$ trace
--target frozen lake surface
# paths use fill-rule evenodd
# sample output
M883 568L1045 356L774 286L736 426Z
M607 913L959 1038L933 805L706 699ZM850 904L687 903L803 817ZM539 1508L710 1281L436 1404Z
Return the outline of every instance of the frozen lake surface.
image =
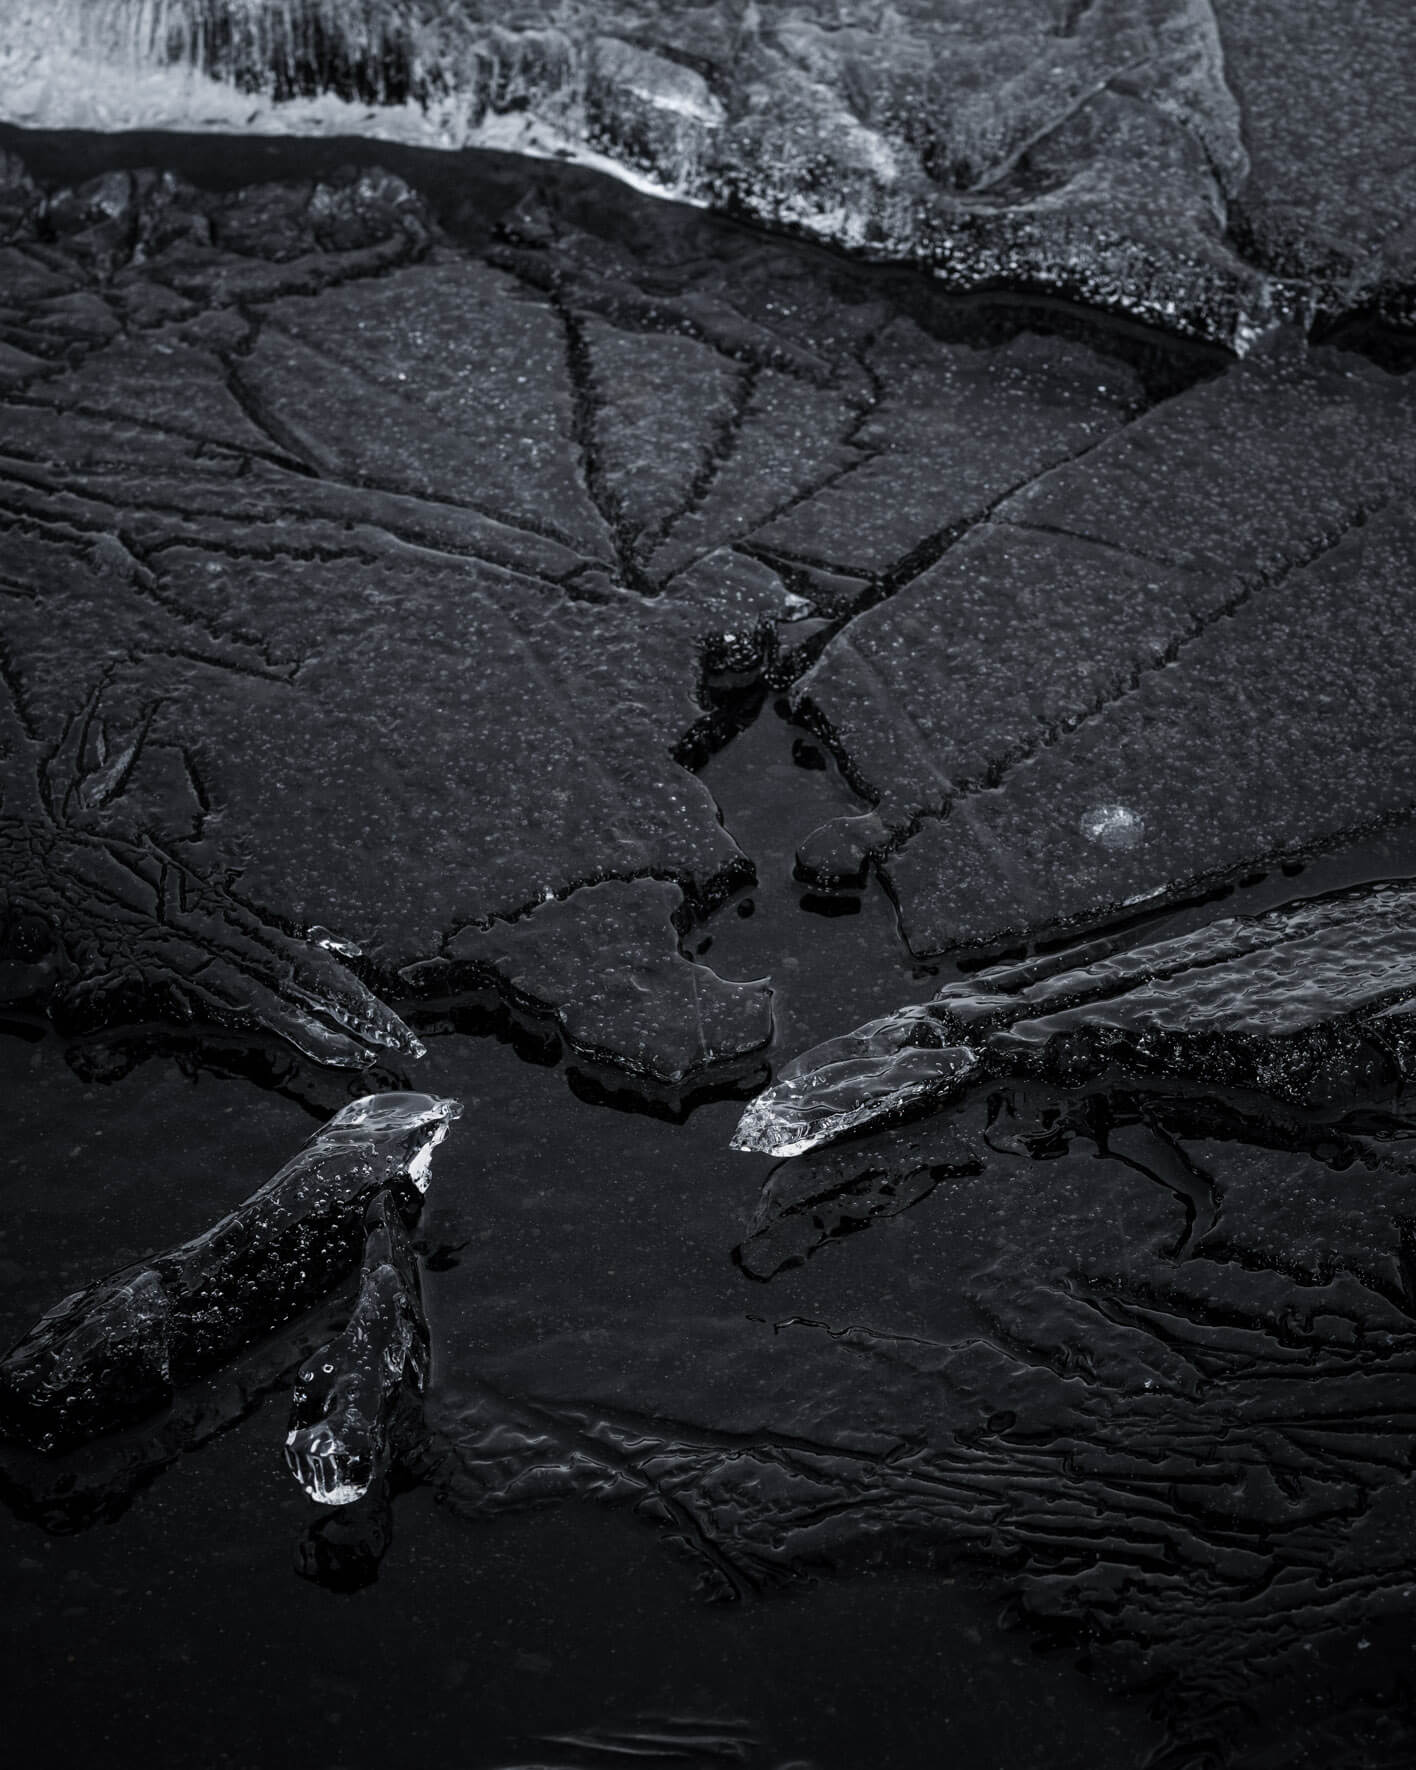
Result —
M1380 7L1328 57L1316 22L1276 46L1256 6L1095 6L970 39L948 68L1005 83L1008 100L920 136L898 58L812 43L802 9L763 8L757 48L721 63L713 7L676 62L655 8L620 37L575 7L544 8L566 51L520 111L453 80L489 25L441 46L445 108L391 90L305 91L264 39L261 78L175 50L113 85L106 124L163 123L146 135L74 133L62 68L117 41L65 39L69 9L23 7L31 127L0 129L0 1335L99 1283L0 1366L6 1653L44 1748L83 1764L435 1761L488 1770L739 1764L758 1770L1017 1766L1403 1766L1416 1746L1408 1689L1416 1595L1416 1292L1411 1031L1416 733L1410 712L1416 413L1404 220ZM870 242L770 195L837 190L763 147L753 80L846 156L842 104L937 194L938 212ZM1358 118L1358 134L1306 181L1281 96ZM625 106L669 66L680 134L629 131ZM477 146L508 117L558 133L573 162ZM1137 254L1105 289L1082 274L1103 213ZM1055 39L1071 108L1039 134L1038 45ZM939 238L966 236L1013 255L940 276ZM1148 208L1117 167L1176 147ZM1131 84L1111 66L1131 31L1152 48ZM249 97L254 127L235 135L210 93Z

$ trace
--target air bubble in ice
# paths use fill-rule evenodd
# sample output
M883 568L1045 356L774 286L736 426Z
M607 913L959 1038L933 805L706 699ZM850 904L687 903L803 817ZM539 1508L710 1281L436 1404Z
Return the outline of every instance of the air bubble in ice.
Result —
M366 1239L358 1296L343 1333L325 1347L315 1360L326 1380L297 1380L286 1442L286 1463L309 1497L325 1505L349 1505L379 1485L397 1451L397 1422L405 1402L422 1394L428 1373L428 1329L422 1307L416 1261L398 1205L390 1191L372 1201L365 1215Z
M1080 821L1081 832L1088 839L1108 849L1120 851L1136 847L1145 835L1144 819L1130 808L1119 804L1104 804L1087 811Z

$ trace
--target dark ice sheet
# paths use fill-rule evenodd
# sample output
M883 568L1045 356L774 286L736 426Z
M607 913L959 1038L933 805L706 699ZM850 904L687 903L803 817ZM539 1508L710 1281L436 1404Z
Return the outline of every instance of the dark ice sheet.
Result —
M1364 644L1341 593L1393 610L1411 430L1405 381L1362 355L1284 349L1242 369L1061 308L972 305L560 176L474 161L459 192L407 155L404 184L333 177L343 146L300 188L222 199L212 245L189 222L216 200L150 190L109 235L83 196L68 234L24 244L6 481L17 639L4 654L31 748L71 770L44 814L119 863L161 842L225 907L204 923L158 866L131 873L151 893L97 924L89 876L29 874L76 947L66 970L23 923L6 1036L5 1321L16 1333L67 1288L202 1229L276 1169L312 1123L358 1092L408 1084L462 1099L419 1230L434 1355L426 1484L394 1502L394 1538L372 1589L336 1596L290 1574L314 1516L280 1467L289 1371L332 1327L259 1351L153 1438L98 1446L63 1491L15 1493L13 1648L50 1746L131 1764L166 1749L242 1764L277 1749L361 1767L415 1748L471 1766L605 1764L612 1746L756 1767L961 1764L1198 1762L1400 1764L1409 1734L1412 1340L1408 1148L1383 1125L1315 1128L1254 1101L994 1089L951 1115L792 1164L729 1154L739 1095L785 1057L914 995L954 969L941 872L913 899L902 882L957 784L1020 761L974 797L1063 853L1027 885L1025 932L1050 939L1062 918L1146 913L1112 872L1073 865L1079 818L1106 794L1143 807L1151 845L1104 854L1189 901L1148 911L1158 929L1268 902L1414 870L1406 780L1384 763L1401 637ZM1254 754L1290 680L1240 648L1246 614L1302 624L1313 652L1374 685L1322 723L1338 815L1255 843L1252 795L1196 813L1197 862L1140 728L1089 751L1071 716L1120 673L1089 725L1131 715L1156 681L1243 701ZM974 760L942 756L907 674L922 637L898 641L899 717L832 717L824 696L856 692L844 662L954 585L942 636L972 607ZM1121 651L1044 640L1046 607L992 629L969 560L999 583L1101 599L1094 628ZM1179 541L1073 530L1161 486ZM49 176L155 160L154 143L34 145ZM187 172L232 191L285 168L259 145ZM167 267L122 270L138 212L173 228ZM173 994L215 924L224 942L212 1001ZM1214 437L1245 438L1249 493L1204 479ZM520 356L468 349L485 303L507 308ZM1350 440L1288 505L1312 427ZM381 1066L357 1076L309 1060L313 1016L330 1057L367 1042ZM152 412L143 350L170 345L173 410ZM76 638L121 660L100 690L76 665ZM296 398L280 363L321 361L320 398ZM379 313L374 354L349 346L366 291ZM1295 714L1272 792L1304 776ZM360 961L302 937L321 925L366 949ZM1236 741L1234 705L1217 702L1205 742ZM792 871L814 831L840 862ZM1006 692L1032 654L1056 677ZM1067 786L1016 801L1050 767Z

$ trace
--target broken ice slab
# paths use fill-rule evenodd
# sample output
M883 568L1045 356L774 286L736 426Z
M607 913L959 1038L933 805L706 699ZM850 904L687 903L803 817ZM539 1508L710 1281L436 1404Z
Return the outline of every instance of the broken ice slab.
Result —
M1135 1077L1170 1077L1222 1088L1261 1091L1302 1109L1329 1110L1391 1092L1416 1069L1416 884L1401 883L1364 887L1250 916L1230 916L1196 931L1125 950L1104 942L1030 964L994 966L947 986L929 1003L908 1007L800 1055L745 1112L731 1143L738 1149L791 1156L934 1098L946 1099L980 1076L1027 1075L1074 1086L1107 1071Z
M389 1193L383 1191L370 1202L365 1214L366 1240L358 1295L344 1332L314 1353L297 1373L285 1457L294 1476L312 1499L331 1506L347 1505L364 1498L386 1470L392 1454L391 1439L400 1401L409 1390L420 1395L428 1377L429 1341L415 1258L397 1207Z
M414 1207L428 1183L432 1153L461 1109L457 1102L414 1093L368 1095L339 1110L289 1163L243 1204L193 1240L112 1274L65 1299L37 1322L0 1362L0 1429L44 1451L68 1447L165 1404L179 1386L218 1366L247 1342L278 1327L312 1304L357 1262L364 1242L364 1214L372 1197L387 1191L403 1206Z
M1309 352L1296 334L1159 404L1076 460L1040 475L905 587L843 627L793 694L798 714L826 738L882 825L832 824L805 837L797 862L804 878L856 872L874 856L916 957L1019 939L1066 922L1099 926L1119 906L1152 891L1173 898L1404 815L1416 796L1416 750L1406 745L1408 681L1401 644L1415 531L1408 491L1416 466L1411 380L1335 353ZM1131 841L1109 843L1094 819L1115 806Z
M52 747L39 741L26 703L13 690L0 700L4 760L0 840L6 848L0 919L0 952L16 946L17 929L47 930L38 943L44 961L26 970L25 981L70 1032L114 1025L141 1000L154 1017L226 1028L266 1028L321 1065L367 1068L383 1049L421 1057L424 1048L408 1028L339 958L357 955L354 945L316 926L303 941L257 912L231 890L231 878L196 865L181 839L165 840L151 828L151 811L135 810L129 793L146 762L156 702L112 733L105 696L114 672L108 669L66 715ZM35 570L44 554L38 545L16 566ZM181 769L190 791L190 759Z

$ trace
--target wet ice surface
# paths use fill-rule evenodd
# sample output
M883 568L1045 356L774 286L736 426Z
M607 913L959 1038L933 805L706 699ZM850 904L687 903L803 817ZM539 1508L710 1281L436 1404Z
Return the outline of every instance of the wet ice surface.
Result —
M1412 1078L1411 999L1416 992L1416 899L1410 886L1373 886L1252 916L1223 918L1195 932L1118 951L1114 942L1022 966L994 966L944 988L931 1002L908 1006L794 1058L744 1111L733 1147L783 1156L797 1155L880 1119L948 1099L981 1077L1034 1077L1071 1084L1118 1075L1265 1093L1299 1109L1350 1109L1393 1098Z
M3 425L7 1122L21 1155L4 1179L6 1324L17 1335L58 1296L206 1232L317 1123L376 1088L460 1098L408 1264L392 1224L349 1211L338 1289L316 1273L314 1307L129 1424L55 1458L5 1456L16 1558L76 1574L82 1615L19 1609L15 1644L69 1727L88 1714L54 1630L116 1665L136 1606L170 1657L131 1675L123 1716L152 1711L259 1762L265 1726L361 1765L418 1745L475 1766L673 1761L928 1765L950 1731L963 1763L1257 1762L1400 1763L1409 1755L1411 1292L1402 912L1413 872L1404 659L1413 433L1409 380L1369 357L1276 337L1240 365L1063 309L975 304L615 194L583 176L466 160L448 185L409 155L391 177L348 144L305 169L223 144L208 189L130 172L156 144L15 143L46 186L9 176ZM938 992L989 1061L942 1110L780 1162L727 1149L745 1100L790 1058ZM236 1614L282 1655L274 1681L223 1634ZM285 1469L291 1428L298 1469L343 1505L307 1501ZM175 1568L172 1543L203 1546L200 1582ZM943 1046L909 1045L932 1087ZM1035 949L979 971L1003 940Z
M364 1498L388 1473L393 1422L406 1385L420 1396L427 1379L428 1342L415 1259L396 1206L386 1193L373 1199L365 1214L365 1244L358 1291L348 1323L339 1338L318 1349L299 1371L285 1448L287 1463L310 1497L328 1505L347 1505Z
M1281 317L1382 307L1409 318L1413 210L1404 168L1410 140L1404 0L1369 0L1352 26L1318 17L1295 29L1281 0L997 0L986 9L957 0L889 10L856 3L671 6L539 0L514 10L393 0L104 0L33 0L20 8L0 52L4 120L39 128L240 128L299 134L361 134L448 148L477 146L583 159L663 192L885 257L926 263L954 288L1032 284L1242 346Z
M123 1269L58 1302L0 1362L0 1418L6 1431L43 1450L64 1448L162 1407L174 1393L318 1302L355 1262L363 1229L373 1248L397 1234L384 1223L384 1208L414 1209L427 1183L431 1154L459 1109L454 1101L406 1093L365 1097L339 1110L297 1156L244 1203L193 1240L165 1250L147 1263ZM398 1255L393 1247L366 1277L376 1286L386 1265L397 1275Z

